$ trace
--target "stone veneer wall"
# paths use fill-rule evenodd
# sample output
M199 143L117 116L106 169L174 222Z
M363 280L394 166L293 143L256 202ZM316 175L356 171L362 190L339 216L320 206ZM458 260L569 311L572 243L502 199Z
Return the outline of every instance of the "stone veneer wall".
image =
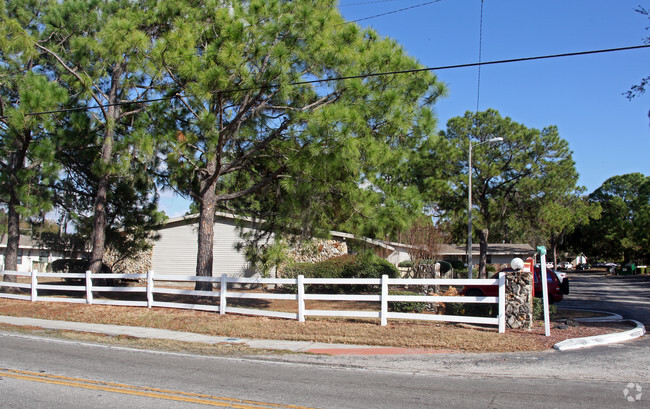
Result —
M532 328L533 318L533 306L532 281L533 277L531 273L527 272L506 272L506 304L505 308L506 314L506 324L508 328L513 329L523 328L528 329Z
M299 242L289 245L288 252L288 256L295 262L303 262L314 263L322 261L347 254L348 250L347 245L344 241L340 241L331 239L312 239L307 242Z
M324 239L319 239L313 238L310 240L296 240L290 239L285 250L287 258L292 262L305 263L315 263L336 257L348 254L348 249L347 244L344 240ZM277 277L282 277L283 275L285 264L278 266L276 274Z
M115 250L109 247L106 251L103 258L104 263L110 266L117 262L113 267L113 273L120 274L146 274L152 267L152 263L153 249L142 252L133 258L127 258L118 262L120 256Z

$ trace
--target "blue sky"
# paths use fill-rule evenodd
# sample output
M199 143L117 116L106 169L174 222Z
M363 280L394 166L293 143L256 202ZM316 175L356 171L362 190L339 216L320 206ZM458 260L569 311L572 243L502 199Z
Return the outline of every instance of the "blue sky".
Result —
M561 136L568 141L580 176L579 183L590 193L612 176L635 172L650 175L650 92L629 102L622 94L650 73L650 48L638 50L487 66L481 67L480 110L492 108L520 123L535 129L557 124ZM488 61L640 45L649 33L645 29L650 23L647 17L633 11L640 5L650 10L650 0L549 0L542 2L515 0L483 0L482 61ZM428 67L478 62L481 7L481 0L441 0L428 5L358 22L363 27L373 27L380 35L393 38L403 46L407 53ZM478 67L436 71L439 79L447 84L450 94L435 105L440 129L445 129L447 120L476 109ZM346 20L356 20L429 2L425 0L340 0L340 9ZM162 195L160 206L170 217L181 215L188 209L187 203L168 192Z

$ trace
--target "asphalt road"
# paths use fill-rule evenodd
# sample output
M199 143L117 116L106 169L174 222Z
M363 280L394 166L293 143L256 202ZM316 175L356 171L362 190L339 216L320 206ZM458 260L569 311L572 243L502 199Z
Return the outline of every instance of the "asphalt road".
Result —
M107 408L166 408L215 406L230 407L275 407L279 405L332 408L514 408L650 408L650 342L645 338L621 344L564 352L553 351L510 354L438 354L426 355L335 357L302 355L226 358L173 354L94 345L0 332L0 408L85 408L91 406ZM646 307L647 282L582 274L571 276L572 292L563 303L617 311L628 318L638 317L637 312ZM630 301L613 298L612 291L621 295L634 294Z
M650 275L622 276L607 275L606 273L585 271L581 272L568 272L571 287L569 296L558 305L558 307L590 308L618 313L625 318L637 320L650 328Z
M2 354L0 361L0 406L12 408L84 408L92 406L107 408L199 407L204 404L189 399L218 403L227 407L271 407L276 404L331 408L428 408L435 407L458 408L508 408L525 406L529 408L562 408L627 407L624 391L628 381L578 380L556 379L546 376L528 378L500 376L497 367L491 375L451 375L443 371L438 373L433 368L425 373L413 372L403 366L397 370L382 370L244 359L213 358L122 349L4 334L0 339ZM650 407L650 400L643 397L633 407Z

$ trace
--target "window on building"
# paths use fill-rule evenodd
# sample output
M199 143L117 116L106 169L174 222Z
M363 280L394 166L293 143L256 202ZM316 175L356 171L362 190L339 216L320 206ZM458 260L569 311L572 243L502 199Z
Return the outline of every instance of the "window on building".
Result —
M23 251L19 249L18 251L17 260L17 264L20 265L22 264Z

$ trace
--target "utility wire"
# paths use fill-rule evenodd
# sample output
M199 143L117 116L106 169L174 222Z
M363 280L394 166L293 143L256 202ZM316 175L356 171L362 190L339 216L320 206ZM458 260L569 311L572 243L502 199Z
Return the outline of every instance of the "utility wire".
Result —
M349 24L376 18L381 17L388 15L394 14L412 9L421 7L433 4L443 0L435 0L411 6L400 9L387 12L371 16L345 22L344 24Z
M376 0L374 1L370 1L360 2L348 4L339 4L339 7L346 7L350 6L363 5L380 3L393 2L398 0Z
M365 74L295 82L287 84L290 85L302 85L324 83L354 79L360 79L393 75L409 74L423 72L474 67L481 66L502 64L549 59L607 53L650 48L650 44L633 46L567 53L510 59L442 66L434 67ZM27 116L31 116L93 109L112 106L137 104L154 102L174 99L181 97L178 95L148 100L123 102L87 107L71 108L58 110L29 113L24 114ZM223 90L219 93L230 93L280 87L276 84L272 84L267 86ZM3 116L2 119L7 119L7 116Z

